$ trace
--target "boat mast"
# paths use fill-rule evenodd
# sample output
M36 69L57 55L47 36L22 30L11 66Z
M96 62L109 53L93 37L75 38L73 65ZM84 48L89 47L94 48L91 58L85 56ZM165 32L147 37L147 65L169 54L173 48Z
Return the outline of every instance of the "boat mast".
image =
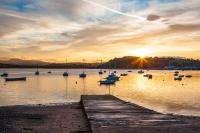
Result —
M82 72L85 73L84 70L84 63L85 59L83 59L83 67Z
M66 60L66 71L68 74L67 62L67 57Z

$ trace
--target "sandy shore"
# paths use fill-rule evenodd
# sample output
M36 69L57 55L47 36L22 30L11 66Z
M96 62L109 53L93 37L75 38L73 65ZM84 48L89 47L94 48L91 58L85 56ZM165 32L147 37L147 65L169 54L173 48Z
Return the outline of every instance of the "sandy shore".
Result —
M0 107L0 132L3 133L56 133L86 133L90 132L89 128L88 127L88 123L81 107L80 103L71 103L73 104L55 105L49 105L43 106L45 105L25 106L16 106L4 107Z

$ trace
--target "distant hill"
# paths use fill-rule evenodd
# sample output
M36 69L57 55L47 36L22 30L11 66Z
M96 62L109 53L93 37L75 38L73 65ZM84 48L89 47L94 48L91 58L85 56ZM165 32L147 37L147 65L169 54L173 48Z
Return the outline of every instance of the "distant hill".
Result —
M189 59L177 57L147 57L143 59L143 58L132 56L124 56L126 57L119 58L115 58L105 63L98 67L105 68L118 68L118 69L122 68L133 69L138 69L142 68L147 69L162 69L168 66L170 66L177 69L186 69L191 68L200 69L200 61L198 60Z
M147 57L143 59L138 57L132 56L127 56L119 58L115 58L106 62L102 64L96 63L82 63L76 62L65 64L67 63L52 63L35 60L28 60L16 59L4 60L0 60L0 68L33 68L37 67L44 68L88 68L92 69L97 68L105 68L116 69L114 68L121 69L163 69L163 68L167 69L171 68L176 69L196 69L200 70L200 61L198 60L189 59L177 57Z
M13 59L5 60L0 60L0 63L4 64L13 65L25 65L30 66L39 64L40 65L46 65L50 63L46 62L45 62L37 60L26 60L15 58L11 58Z

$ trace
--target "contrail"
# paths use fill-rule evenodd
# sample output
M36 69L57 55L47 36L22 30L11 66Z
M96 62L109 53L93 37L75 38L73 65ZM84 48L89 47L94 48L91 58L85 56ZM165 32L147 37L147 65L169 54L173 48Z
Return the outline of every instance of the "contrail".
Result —
M100 7L115 13L125 16L134 18L139 19L145 21L147 21L146 18L136 15L134 15L122 12L114 9L110 8L98 3L88 0L81 0L83 1L90 4Z

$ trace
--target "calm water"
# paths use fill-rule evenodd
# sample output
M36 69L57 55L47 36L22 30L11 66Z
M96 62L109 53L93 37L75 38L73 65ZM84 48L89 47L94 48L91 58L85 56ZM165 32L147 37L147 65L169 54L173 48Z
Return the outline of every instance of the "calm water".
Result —
M160 112L167 113L172 113L188 115L196 115L200 116L200 71L185 71L180 74L190 74L194 77L190 78L185 78L181 81L173 81L173 75L174 71L146 71L146 73L150 73L154 75L152 81L144 77L135 70L126 77L122 77L115 85L111 86L107 86L99 85L98 81L108 75L108 72L100 76L98 73L98 70L86 70L87 75L88 74L87 78L83 79L79 78L78 74L83 70L73 69L69 70L70 76L66 78L61 75L65 71L61 69L53 69L51 74L46 74L50 70L46 69L40 69L41 76L34 76L35 69L0 69L0 73L4 72L8 72L10 75L10 77L21 76L27 76L27 81L5 82L3 78L0 78L0 106L12 105L31 104L57 103L64 102L69 102L80 101L80 94L111 94L116 96L124 100L132 102L152 109ZM128 70L117 70L118 75L119 74Z

